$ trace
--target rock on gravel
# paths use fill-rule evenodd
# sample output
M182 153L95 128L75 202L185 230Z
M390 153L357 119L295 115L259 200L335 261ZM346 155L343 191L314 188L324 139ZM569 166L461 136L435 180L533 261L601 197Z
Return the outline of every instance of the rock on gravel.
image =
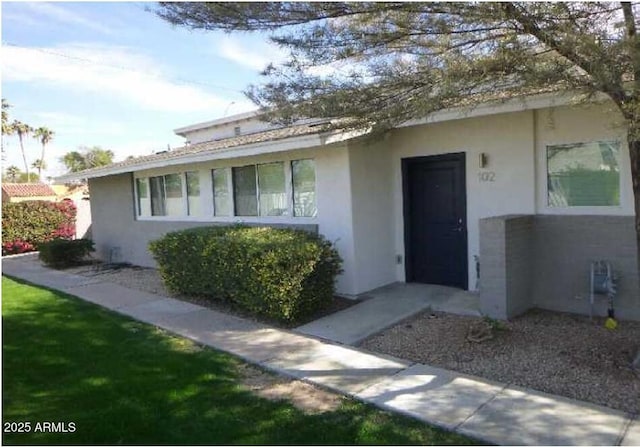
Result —
M621 321L618 328L612 331L603 327L604 319L595 317L592 322L588 317L540 310L533 310L506 323L503 330L495 330L493 339L476 344L467 339L468 328L483 319L439 313L424 313L373 336L361 343L363 348L427 364L594 403L634 413L640 413L640 376L629 368L640 345L640 322Z

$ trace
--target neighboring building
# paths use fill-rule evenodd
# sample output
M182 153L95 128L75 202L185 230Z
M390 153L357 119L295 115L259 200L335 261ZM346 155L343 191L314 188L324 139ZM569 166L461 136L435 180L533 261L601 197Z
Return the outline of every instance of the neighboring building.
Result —
M58 200L68 199L73 201L78 202L82 200L89 200L89 189L87 185L82 183L77 184L54 184L50 186L56 194Z
M52 189L57 193L57 200L72 200L76 208L76 238L91 238L91 215L89 189L87 185L83 183L77 184L57 184L51 185Z
M55 192L49 185L41 183L2 183L2 202L18 202L30 200L35 200L56 201L57 197Z
M484 105L471 109L446 110L401 126L373 139L363 133L327 131L321 122L311 121L278 129L260 121L255 114L245 114L177 129L190 143L181 149L137 158L67 176L63 180L89 178L92 206L93 236L98 250L105 258L115 249L125 261L145 266L155 265L146 245L169 231L203 225L241 223L298 226L319 232L335 243L344 261L344 273L338 278L337 291L344 296L356 296L392 282L415 282L439 284L473 290L479 286L482 311L499 319L516 315L531 307L586 313L589 309L589 268L592 260L609 260L621 277L615 305L618 318L640 319L640 300L630 165L623 122L612 103L603 101L571 106L571 95L548 94ZM597 310L603 315L607 300L599 300Z

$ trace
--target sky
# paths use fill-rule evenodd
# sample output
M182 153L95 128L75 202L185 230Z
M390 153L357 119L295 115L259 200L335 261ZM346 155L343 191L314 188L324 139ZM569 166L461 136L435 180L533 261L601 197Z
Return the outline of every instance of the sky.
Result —
M54 140L47 146L45 160L48 166L42 177L61 175L66 171L59 158L81 146L98 146L114 151L116 162L130 155L138 156L181 146L184 139L174 134L173 129L252 110L256 107L241 93L251 84L261 82L260 71L271 62L281 62L285 57L284 51L269 43L264 35L193 31L173 27L146 9L154 4L139 2L1 2L2 66L1 94L11 105L10 120L17 119L34 127L46 126L55 132ZM4 139L5 155L2 168L13 165L25 170L17 137L11 136ZM37 140L28 137L24 142L29 164L40 157L41 146Z

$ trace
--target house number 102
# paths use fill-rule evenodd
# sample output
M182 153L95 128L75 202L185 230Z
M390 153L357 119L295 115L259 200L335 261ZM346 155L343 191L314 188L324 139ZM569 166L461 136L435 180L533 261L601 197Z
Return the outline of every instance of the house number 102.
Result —
M478 173L478 177L480 182L494 182L495 180L495 172L491 171L484 171Z

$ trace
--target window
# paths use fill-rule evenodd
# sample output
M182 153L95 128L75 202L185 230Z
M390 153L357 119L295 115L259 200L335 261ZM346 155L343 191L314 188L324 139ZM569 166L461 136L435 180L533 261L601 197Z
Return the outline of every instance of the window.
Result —
M596 206L616 206L620 204L620 177L619 158L620 146L619 142L604 141L563 145L547 146L548 202L549 207Z
M260 216L283 216L288 215L285 175L284 170L284 163L280 162L258 165L259 212Z
M150 177L149 179L151 195L151 216L161 216L165 215L165 196L164 181L164 177L159 176L157 177Z
M150 214L151 208L149 196L148 185L146 178L136 178L137 204L137 210L139 216L149 216Z
M179 216L184 214L184 211L181 174L171 174L163 176L149 177L149 183L151 195L151 216Z
M233 168L233 185L234 191L235 213L238 216L258 216L256 169L255 165Z
M165 207L167 216L177 216L184 215L184 210L181 174L170 174L164 176L166 196L166 203Z
M314 160L309 159L305 160L295 160L291 162L293 190L293 196L294 216L299 217L315 217L317 214L315 191L315 167Z
M225 168L221 169L213 169L212 172L214 203L214 216L231 216L231 200L229 186L229 170Z
M200 191L199 172L195 171L185 172L187 192L187 207L188 215L193 216L197 216L201 215Z
M202 191L200 178L203 172L195 170L156 176L135 178L134 184L136 195L135 209L138 217L165 216L188 217L203 217L208 211L204 200L213 201L213 216L264 217L291 216L300 217L313 217L317 216L315 162L311 159L305 159L285 162L281 161L240 167L216 168L211 170L211 189Z

